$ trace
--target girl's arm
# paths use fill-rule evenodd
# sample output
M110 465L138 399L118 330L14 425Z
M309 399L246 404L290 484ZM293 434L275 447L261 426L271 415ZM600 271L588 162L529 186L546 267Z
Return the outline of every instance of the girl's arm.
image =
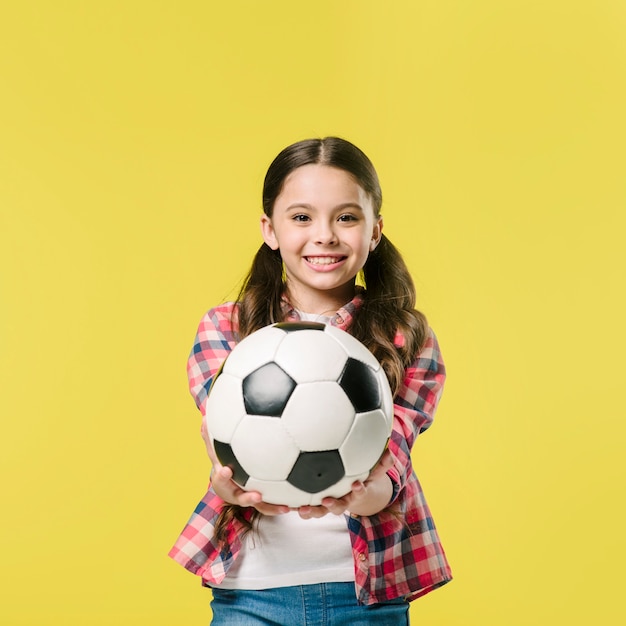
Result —
M187 373L190 393L203 416L205 412L205 400L214 377L222 364L237 343L231 319L233 307L232 303L218 306L208 311L201 319L187 363Z
M413 471L411 459L411 451L418 435L426 430L432 425L437 407L441 397L446 376L446 371L437 339L432 330L429 329L424 346L411 365L406 369L403 383L394 400L394 422L389 447L394 460L392 468L387 471L394 485L394 500L405 485L408 478Z

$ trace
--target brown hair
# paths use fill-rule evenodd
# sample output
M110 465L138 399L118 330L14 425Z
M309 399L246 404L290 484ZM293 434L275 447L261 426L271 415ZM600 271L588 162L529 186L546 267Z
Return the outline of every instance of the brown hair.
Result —
M379 245L370 253L359 277L366 288L363 305L349 329L350 333L362 342L380 361L389 380L393 395L397 393L403 381L405 368L409 366L423 345L427 330L427 322L423 314L415 309L416 298L414 284L402 256L386 236L382 235ZM379 217L382 204L382 194L376 170L367 156L356 145L337 137L327 137L323 139L308 139L293 144L281 151L271 164L265 176L262 199L265 214L271 218L275 201L281 192L287 176L299 167L310 164L325 165L343 170L352 176L371 199L375 217ZM286 289L280 252L263 243L257 252L238 297L239 306L237 311L240 339L265 326L283 320L282 299ZM225 544L229 523L234 519L240 520L247 532L258 515L254 510L252 521L245 519L241 507L225 504L220 514L214 531L218 542ZM402 345L394 345L394 339L398 332L403 337Z

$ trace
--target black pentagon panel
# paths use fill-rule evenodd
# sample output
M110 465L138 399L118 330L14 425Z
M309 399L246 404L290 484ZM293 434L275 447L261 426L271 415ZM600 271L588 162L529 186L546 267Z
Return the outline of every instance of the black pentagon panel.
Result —
M368 366L362 362L352 358L349 358L342 374L340 378L339 383L352 403L357 412L365 412L374 410L380 407L381 401L381 395L379 382L373 370Z
M301 452L287 479L290 484L308 493L317 493L331 486L344 477L345 471L339 452L335 450L316 452Z
M323 331L325 328L325 324L316 322L309 322L303 321L301 322L286 322L276 323L274 326L286 332L289 332L303 330L318 330Z
M288 400L296 386L296 382L275 363L268 363L248 375L242 382L242 389L245 408L248 414L275 417L280 417Z
M235 456L233 452L232 448L229 444L214 440L214 448L217 456L223 466L227 466L233 471L233 481L244 487L249 477Z

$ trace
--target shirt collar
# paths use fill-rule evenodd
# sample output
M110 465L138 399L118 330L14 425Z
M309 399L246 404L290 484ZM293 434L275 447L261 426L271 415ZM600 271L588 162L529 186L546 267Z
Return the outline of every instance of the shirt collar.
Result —
M360 286L356 286L355 291L355 296L347 303L338 309L331 319L330 324L337 327L342 330L346 331L352 323L355 316L363 304L364 300L365 292L364 288ZM285 294L282 298L282 308L285 321L293 322L294 321L300 321L300 316L298 312L288 300Z

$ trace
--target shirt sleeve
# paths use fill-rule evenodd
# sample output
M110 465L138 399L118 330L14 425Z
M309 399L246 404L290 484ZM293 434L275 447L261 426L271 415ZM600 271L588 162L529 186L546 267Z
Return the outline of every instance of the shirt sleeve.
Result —
M200 322L187 365L187 370L190 392L203 416L205 411L205 400L214 377L236 342L232 318L233 304L227 304L212 309L205 314Z
M395 464L388 472L393 484L393 501L402 489L413 470L410 453L418 434L428 429L432 424L443 389L446 373L438 342L433 332L430 328L424 346L414 361L405 371L404 381L394 400L394 423L389 445Z

